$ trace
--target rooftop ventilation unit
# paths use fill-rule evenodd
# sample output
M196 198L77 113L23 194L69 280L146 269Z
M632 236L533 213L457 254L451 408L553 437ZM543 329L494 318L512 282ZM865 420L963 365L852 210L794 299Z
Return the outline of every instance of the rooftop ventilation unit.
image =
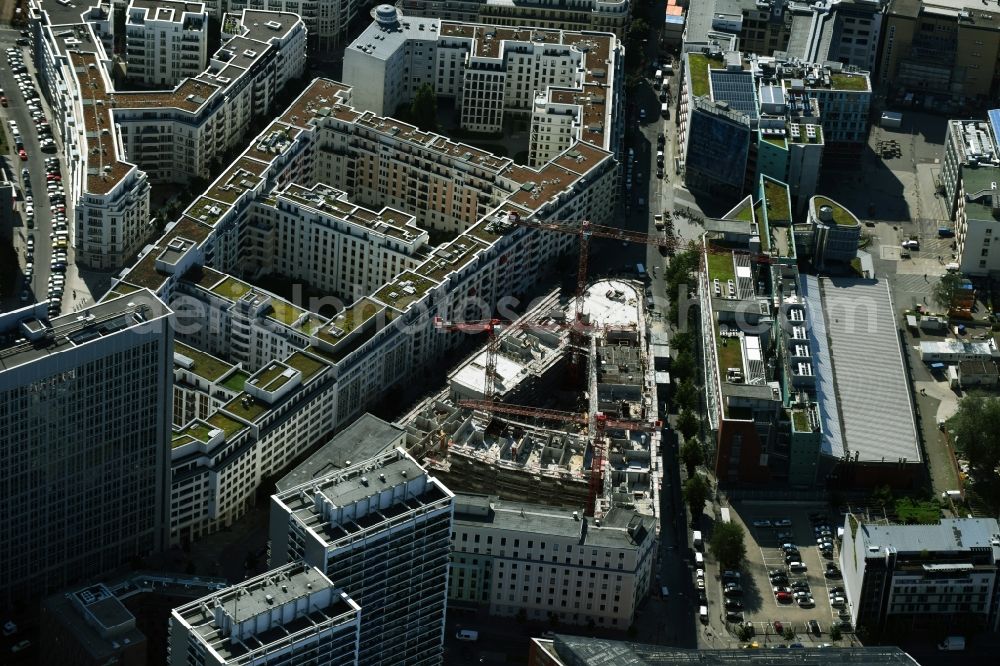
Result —
M275 21L269 21L265 23L265 26L273 30L278 30L281 28L281 24L279 22Z

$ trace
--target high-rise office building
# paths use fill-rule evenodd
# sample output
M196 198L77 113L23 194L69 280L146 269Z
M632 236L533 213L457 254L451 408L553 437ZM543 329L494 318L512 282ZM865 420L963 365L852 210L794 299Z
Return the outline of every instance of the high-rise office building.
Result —
M399 447L375 457L290 488L271 497L271 565L302 559L323 571L333 582L361 606L359 665L399 664L437 664L442 659L451 527L455 496Z
M293 666L301 663L319 666L338 666L357 663L358 627L359 606L316 568L297 561L174 609L169 622L168 663L174 666L212 665L217 666L253 664L257 666Z
M0 603L4 606L106 571L162 547L166 514L173 350L172 311L149 291L142 290L92 306L84 311L47 320L45 303L0 315L0 478Z

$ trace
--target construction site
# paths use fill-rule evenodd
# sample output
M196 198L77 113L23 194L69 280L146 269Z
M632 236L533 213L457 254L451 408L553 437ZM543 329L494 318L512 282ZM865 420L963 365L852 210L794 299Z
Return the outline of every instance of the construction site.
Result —
M498 495L502 499L587 509L587 514L599 518L617 506L656 516L659 490L661 424L657 421L655 371L649 359L643 282L617 279L581 284L574 298L560 297L558 290L551 292L521 317L511 322L438 322L440 330L488 333L489 342L451 370L446 388L424 400L398 422L407 430L407 448L450 488L462 492Z

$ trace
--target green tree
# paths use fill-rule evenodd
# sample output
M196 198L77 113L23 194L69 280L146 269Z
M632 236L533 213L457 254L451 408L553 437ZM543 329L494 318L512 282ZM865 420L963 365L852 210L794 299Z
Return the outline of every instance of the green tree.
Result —
M699 430L699 421L697 416L690 410L683 410L678 417L676 427L677 430L685 440L690 440L695 438Z
M687 438L680 448L680 454L687 470L688 478L694 477L698 466L702 464L704 460L704 451L700 442L695 438Z
M674 401L679 410L693 410L697 408L698 404L698 392L693 382L689 379L684 379L677 387L674 398Z
M410 117L419 129L426 131L434 131L437 126L437 98L433 88L430 84L423 84L416 91L410 105Z
M974 477L996 476L994 470L1000 462L1000 403L997 399L977 396L966 396L959 403L958 411L948 424L950 433L959 449L970 463L970 475Z
M682 493L692 515L692 523L694 523L702 513L710 494L710 489L708 484L702 475L697 475L685 481L682 488Z
M945 309L949 309L953 302L954 293L962 282L963 278L959 275L955 273L945 273L934 286L932 290L932 297L936 303Z
M680 353L683 352L690 353L694 353L694 339L690 330L683 330L674 334L670 341L672 347Z
M721 567L734 570L739 569L746 557L745 533L742 527L735 523L719 523L714 526L709 546L713 555L720 563Z
M677 358L673 362L671 368L671 372L676 380L681 382L692 379L694 375L695 367L693 354L687 352L683 352L678 354Z
M649 34L649 25L643 18L634 18L631 23L629 30L629 38L634 41L641 43L642 39L646 38Z
M842 636L842 631L839 625L833 625L831 628L829 633L831 640L836 641L841 640Z

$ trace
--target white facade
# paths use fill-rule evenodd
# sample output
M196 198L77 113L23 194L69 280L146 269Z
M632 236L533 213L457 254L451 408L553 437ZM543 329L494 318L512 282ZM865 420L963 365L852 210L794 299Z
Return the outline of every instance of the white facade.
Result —
M361 605L359 662L366 664L439 664L442 657L448 572L448 545L452 522L454 495L436 479L428 475L413 458L399 448L290 488L271 497L271 564L302 560L319 569Z
M409 17L384 4L374 11L375 21L345 50L344 81L353 86L355 107L389 115L400 105L409 103L418 88L429 83L440 98L454 101L463 130L492 134L502 132L505 117L514 116L531 122L531 164L542 164L577 140L587 141L615 151L621 138L621 113L617 107L622 81L622 46L613 35L530 28L518 29Z
M316 568L300 563L292 563L176 608L171 613L168 626L168 663L172 666L221 666L249 664L260 666L305 663L328 666L357 663L360 607Z
M305 62L305 26L296 15L255 12L226 18L230 30L205 71L192 78L184 78L174 89L158 91L116 91L109 73L113 65L103 40L112 13L99 6L85 13L87 22L58 26L47 8L33 1L29 10L41 26L42 39L35 58L64 141L64 183L74 222L72 237L78 263L97 269L120 268L144 246L153 230L149 205L149 182L185 182L194 177L206 177L214 160L241 140L249 124L272 108L275 96L288 81L301 75ZM178 37L177 49L195 48ZM60 8L54 19L64 19L65 8ZM171 52L164 40L159 51Z
M309 51L320 52L329 51L343 45L346 40L351 22L371 5L360 0L228 0L228 11L235 12L244 9L254 9L297 13L302 16L309 34Z
M614 509L597 522L569 509L505 501L485 496L457 495L452 541L449 599L456 602L470 602L487 606L491 615L514 617L525 611L528 621L546 621L555 616L560 625L585 625L622 630L632 625L636 608L645 597L652 583L656 551L655 518L622 509Z
M194 77L204 69L207 55L208 27L208 15L202 3L191 3L178 0L130 0L126 13L126 54L127 78L148 86L174 86L185 78Z
M1000 270L1000 170L990 166L974 168L962 168L957 189L957 201L955 217L955 239L959 269L962 274L973 276L985 276Z

